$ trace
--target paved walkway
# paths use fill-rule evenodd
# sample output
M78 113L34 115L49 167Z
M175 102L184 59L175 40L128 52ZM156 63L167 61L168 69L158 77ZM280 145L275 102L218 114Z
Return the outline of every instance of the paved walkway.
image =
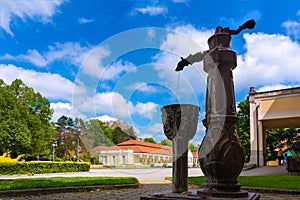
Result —
M87 192L65 193L51 194L49 195L33 196L16 197L2 198L0 196L0 200L19 200L23 199L42 200L46 199L59 200L63 199L70 200L82 199L117 200L138 200L141 195L145 195L150 193L157 192L170 189L171 185L169 181L164 180L164 178L171 175L172 170L169 168L165 168L161 169L133 169L127 170L123 169L97 170L91 170L90 172L70 173L46 174L30 176L25 175L19 176L0 176L0 178L21 178L19 177L28 178L28 177L35 178L35 177L72 176L133 176L137 178L142 183L142 187L137 189L127 189L111 190L95 191ZM245 171L242 172L241 176L265 175L269 174L278 175L287 174L287 173L284 167L280 166L281 167L267 167L257 168ZM276 194L272 194L265 193L261 194L261 200L288 200L286 199L300 200L300 195ZM193 168L189 170L189 176L199 176L203 174L200 169Z
M66 193L60 193L47 195L35 196L16 197L4 198L0 199L3 200L22 200L26 199L35 200L88 200L139 200L140 196L155 192L167 190L171 189L171 184L144 184L141 188L137 189L128 189L112 190L94 191L88 192ZM262 193L261 196L261 200L300 200L300 195L273 194Z

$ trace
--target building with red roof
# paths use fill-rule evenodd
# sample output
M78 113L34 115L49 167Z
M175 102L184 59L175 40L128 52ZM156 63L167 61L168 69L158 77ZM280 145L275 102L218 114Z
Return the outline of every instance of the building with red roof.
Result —
M172 147L159 144L155 144L138 140L129 140L124 142L123 142L111 147L101 146L96 147L91 150L91 154L99 156L99 161L103 163L104 166L126 167L135 166L151 166L149 165L160 166L167 165L172 166ZM193 166L195 162L195 159L189 150L189 166Z

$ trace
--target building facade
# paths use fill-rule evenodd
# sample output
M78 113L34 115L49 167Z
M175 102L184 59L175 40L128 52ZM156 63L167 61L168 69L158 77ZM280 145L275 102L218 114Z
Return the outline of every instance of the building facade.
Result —
M254 87L251 87L249 95L250 109L250 151L251 149L250 163L256 164L258 166L262 166L266 165L266 129L287 128L300 128L300 87L278 90L269 91L265 92L256 92Z
M163 145L150 143L137 140L129 140L111 147L101 146L95 147L92 151L93 155L98 155L99 160L104 166L115 167L127 167L150 166L172 166L172 147ZM189 150L188 157L188 164L190 167L195 165L196 160L191 152Z

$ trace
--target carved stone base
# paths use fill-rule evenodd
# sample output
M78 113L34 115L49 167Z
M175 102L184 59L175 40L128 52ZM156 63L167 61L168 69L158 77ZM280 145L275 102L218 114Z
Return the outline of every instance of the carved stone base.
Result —
M225 199L230 200L234 199L235 200L259 200L260 198L260 194L256 193L252 193L245 191L236 192L228 193L227 192L219 193L219 196L215 194L202 193L200 189L200 191L194 190L189 190L188 192L180 193L172 193L171 189L166 191L158 192L143 196L140 197L140 200L169 200L173 199L174 200L205 200L203 199L218 200ZM242 197L241 196L245 195L246 193L246 196Z

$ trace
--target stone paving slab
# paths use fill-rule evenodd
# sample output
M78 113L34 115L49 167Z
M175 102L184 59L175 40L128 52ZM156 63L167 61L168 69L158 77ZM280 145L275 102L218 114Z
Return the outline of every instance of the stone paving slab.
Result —
M93 199L102 200L139 200L140 196L160 191L168 190L171 188L171 184L144 184L141 188L135 189L124 189L106 190L102 190L86 192L62 193L46 195L36 196L28 196L16 197L0 198L0 200L63 200L61 199L70 200L75 200L79 199L86 200L95 200ZM261 193L261 200L300 200L300 195L287 194Z

